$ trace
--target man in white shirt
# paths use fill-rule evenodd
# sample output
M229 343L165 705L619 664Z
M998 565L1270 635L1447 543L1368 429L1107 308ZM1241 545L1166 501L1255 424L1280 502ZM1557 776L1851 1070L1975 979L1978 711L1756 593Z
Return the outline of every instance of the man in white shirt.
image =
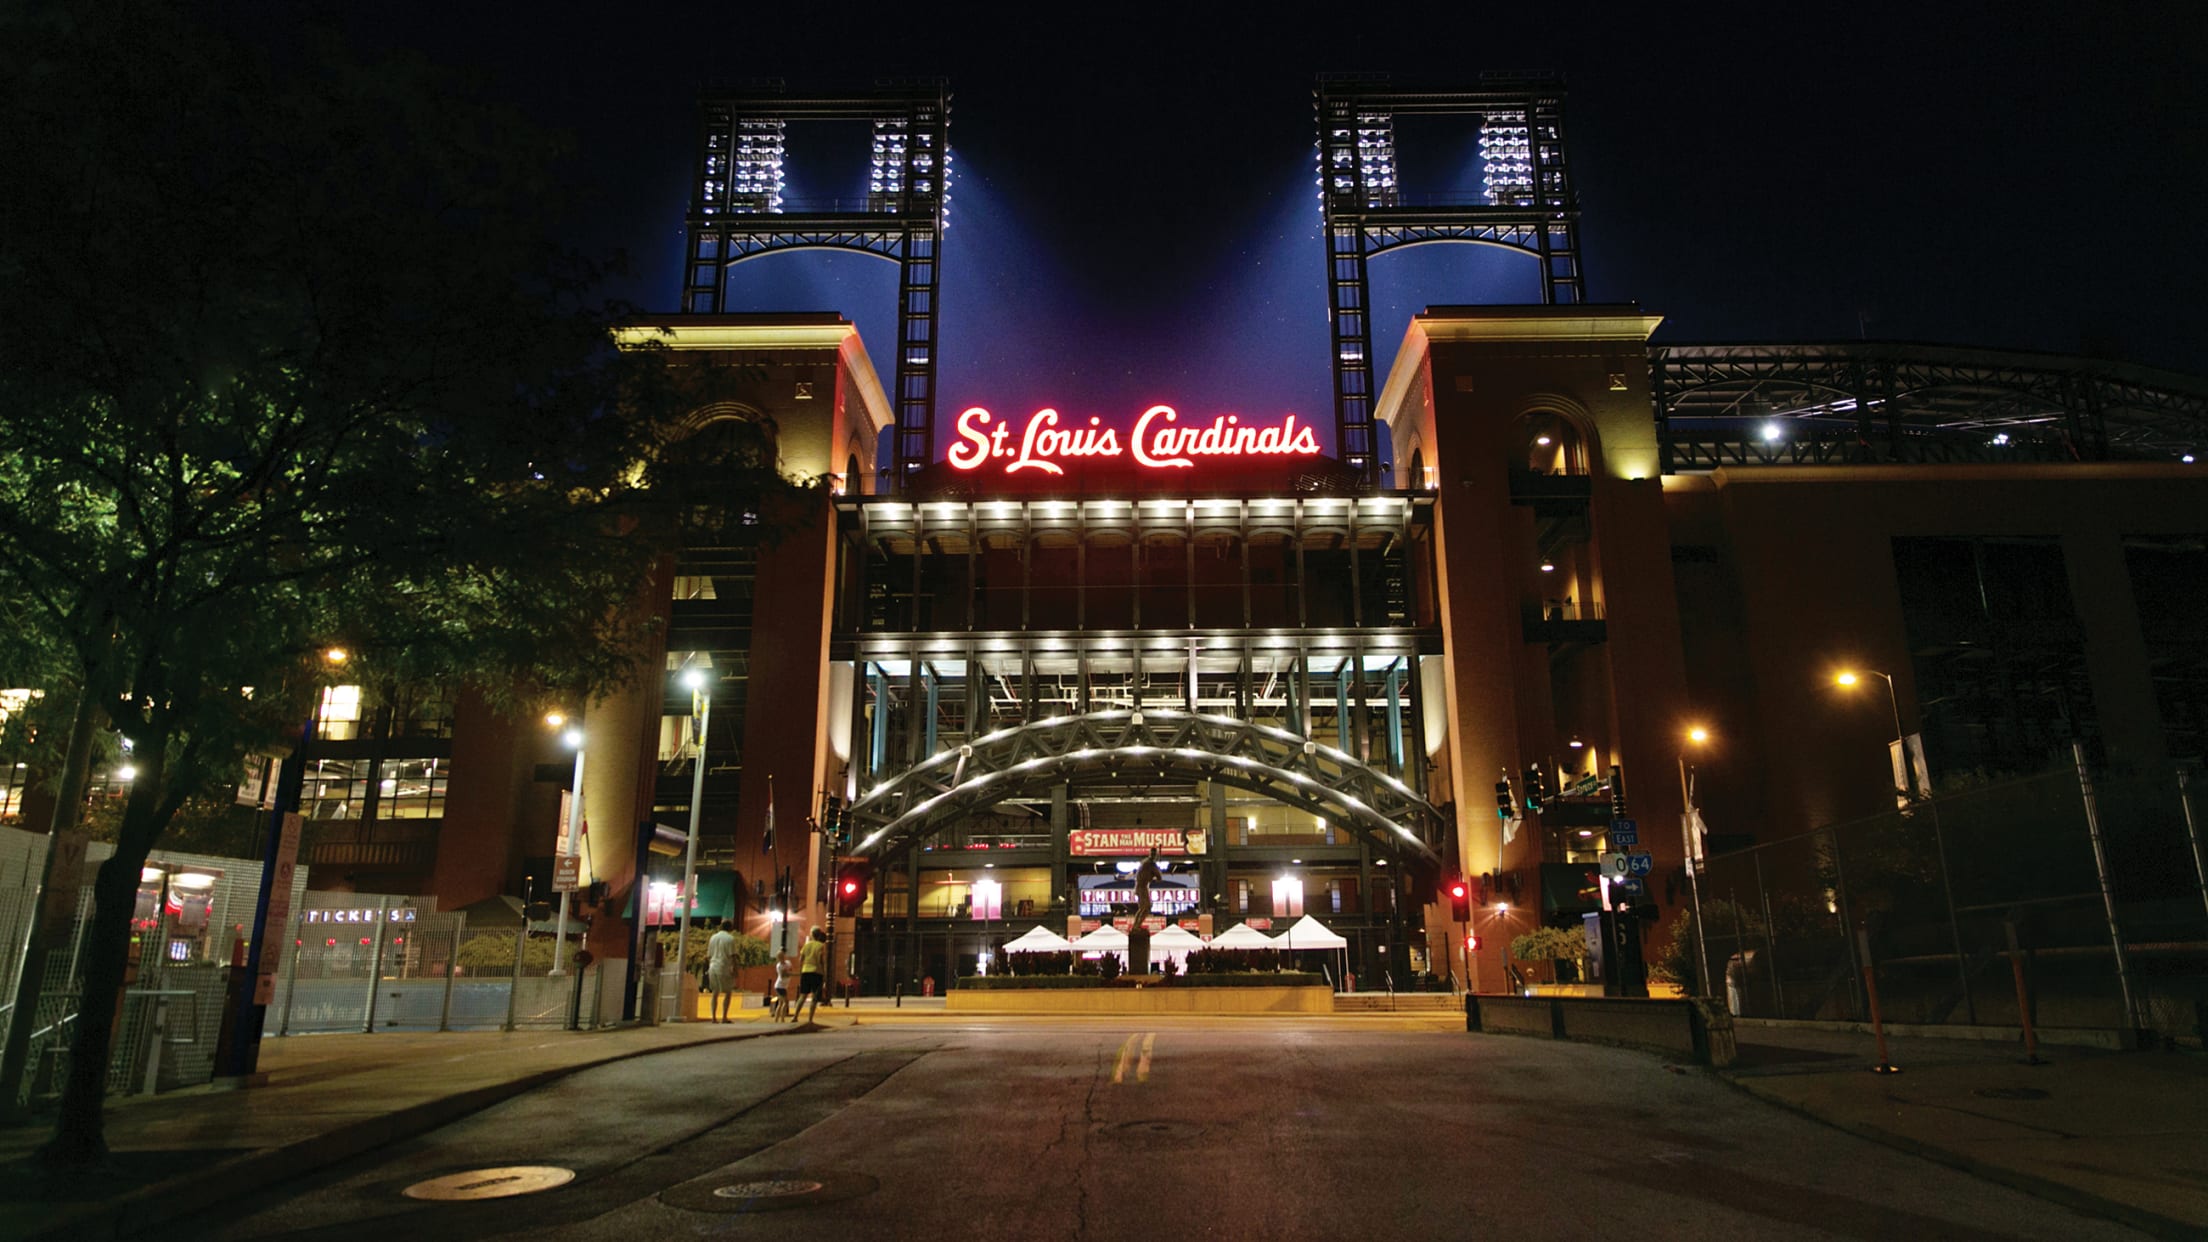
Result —
M736 941L725 919L717 921L715 934L708 941L708 987L713 995L713 1022L724 1023L730 1021L728 1014L734 987Z

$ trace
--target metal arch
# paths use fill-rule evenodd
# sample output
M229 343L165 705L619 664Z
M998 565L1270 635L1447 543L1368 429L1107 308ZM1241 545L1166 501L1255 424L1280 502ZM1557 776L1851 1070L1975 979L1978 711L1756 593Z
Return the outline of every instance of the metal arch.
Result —
M1279 729L1230 717L1148 707L1142 711L1110 710L1048 718L991 734L932 758L867 791L850 809L862 831L854 852L877 855L921 836L941 817L1003 801L1017 789L1087 771L1212 779L1267 795L1340 823L1396 853L1407 852L1438 865L1434 844L1443 822L1440 812L1408 786L1342 751Z
M1368 258L1391 251L1418 245L1451 242L1485 245L1538 260L1541 256L1539 241L1541 222L1512 223L1470 222L1393 222L1376 212L1371 214L1364 229L1364 250Z
M907 238L899 231L860 227L824 226L816 228L797 227L765 232L731 230L725 241L725 257L720 261L724 268L771 253L796 250L829 249L860 253L892 262L902 262Z

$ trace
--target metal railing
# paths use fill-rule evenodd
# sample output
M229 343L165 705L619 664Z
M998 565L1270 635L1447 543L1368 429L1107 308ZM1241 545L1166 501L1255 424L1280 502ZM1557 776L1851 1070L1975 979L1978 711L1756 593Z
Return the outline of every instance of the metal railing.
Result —
M2069 769L1962 789L1880 815L1709 858L1699 882L1706 960L1698 964L1692 922L1680 919L1669 944L1653 945L1652 961L1685 984L1703 977L1736 1015L1769 1018L1867 1021L1866 968L1875 979L1886 1021L1910 1023L2098 1028L2195 1041L2208 1021L2208 895L2198 883L2179 784L2163 775L2111 779Z

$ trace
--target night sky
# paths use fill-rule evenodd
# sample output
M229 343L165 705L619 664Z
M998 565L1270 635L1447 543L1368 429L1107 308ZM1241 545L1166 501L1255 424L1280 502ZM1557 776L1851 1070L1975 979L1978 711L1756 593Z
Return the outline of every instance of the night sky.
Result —
M1196 412L1298 413L1332 424L1310 91L1318 70L1387 70L1403 85L1472 89L1481 70L1557 70L1568 78L1570 138L1591 299L1635 302L1667 317L1659 341L1919 339L2089 353L2208 375L2208 247L2199 234L2208 168L2208 9L2196 5L1446 6L1455 16L1427 26L1367 18L1412 6L1233 6L943 6L931 29L927 4L532 5L388 4L351 8L344 19L363 44L415 48L575 139L574 236L588 248L625 250L632 269L614 291L653 311L675 307L698 89L707 82L780 76L793 94L848 88L882 76L948 76L952 85L953 204L943 272L939 424L972 403L1020 416L1042 405L1123 420L1155 400ZM1538 300L1533 260L1476 246L1432 244L1375 260L1375 350L1384 375L1410 315L1427 304ZM762 259L736 268L740 309L841 311L854 319L888 380L896 267L880 260L815 252ZM791 129L791 198L859 193L865 131ZM1403 181L1413 193L1466 186L1473 126L1436 134L1404 125Z

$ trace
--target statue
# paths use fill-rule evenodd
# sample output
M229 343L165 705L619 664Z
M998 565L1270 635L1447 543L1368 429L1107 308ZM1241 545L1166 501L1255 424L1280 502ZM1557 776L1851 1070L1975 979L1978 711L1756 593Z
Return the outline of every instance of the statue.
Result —
M1157 848L1153 847L1137 870L1135 880L1136 904L1132 927L1129 932L1128 962L1130 971L1139 976L1147 973L1150 935L1145 923L1152 910L1151 890L1160 873Z

